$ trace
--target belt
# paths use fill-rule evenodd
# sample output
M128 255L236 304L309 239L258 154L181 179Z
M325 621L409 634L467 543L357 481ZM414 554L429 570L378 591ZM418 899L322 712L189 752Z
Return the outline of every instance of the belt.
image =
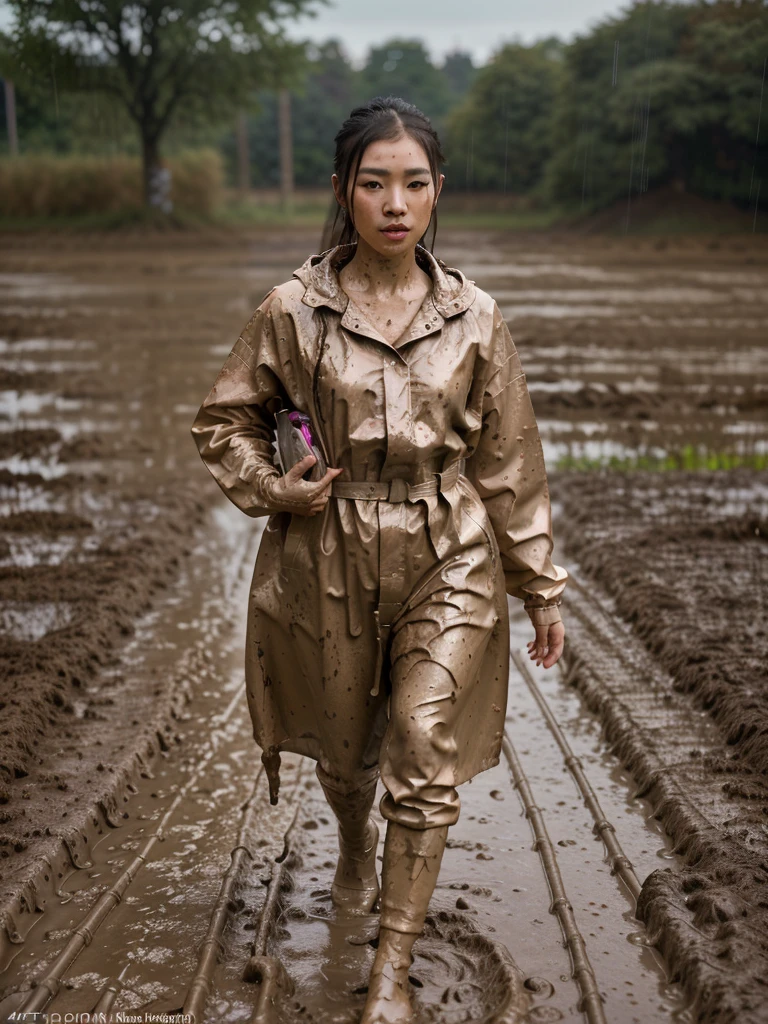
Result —
M398 544L385 544L387 528L382 524L382 516L391 522L400 517L395 511L379 508L381 557L380 566L380 591L378 607L374 612L377 642L377 659L374 671L374 683L370 693L374 696L378 695L385 653L393 621L401 609L401 592L403 567L399 559ZM446 471L432 475L429 480L412 484L401 478L388 481L332 481L331 497L394 503L414 502L422 498L449 490L457 484L463 464L462 460L456 460ZM388 571L383 571L386 558Z
M459 476L459 461L450 466L445 472L434 474L431 479L416 484L412 484L399 477L390 481L373 481L367 482L334 480L331 485L331 497L341 498L380 501L396 503L398 502L413 501L448 490L457 484Z

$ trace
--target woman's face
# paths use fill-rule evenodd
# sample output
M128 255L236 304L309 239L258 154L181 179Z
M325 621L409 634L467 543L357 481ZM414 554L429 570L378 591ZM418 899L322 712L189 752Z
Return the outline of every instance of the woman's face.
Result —
M337 199L350 210L354 193L354 223L360 238L382 255L393 256L414 248L428 227L433 207L442 187L444 175L440 174L436 193L432 180L427 157L423 147L410 136L406 135L396 141L380 141L370 144L363 154L356 182L349 185L346 198L340 195L338 175L332 175L332 182ZM390 230L396 226L407 230L396 231Z

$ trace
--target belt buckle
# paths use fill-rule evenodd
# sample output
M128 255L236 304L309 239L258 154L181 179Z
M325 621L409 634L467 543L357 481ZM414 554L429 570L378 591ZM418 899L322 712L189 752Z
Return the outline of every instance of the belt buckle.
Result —
M403 502L408 500L409 494L409 487L406 481L400 478L396 478L389 482L389 486L388 501L393 502Z

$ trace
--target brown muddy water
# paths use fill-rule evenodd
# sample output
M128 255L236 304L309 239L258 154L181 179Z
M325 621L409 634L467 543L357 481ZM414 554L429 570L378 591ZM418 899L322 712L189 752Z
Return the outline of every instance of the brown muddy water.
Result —
M290 978L279 1008L280 1021L355 1022L362 1006L377 919L340 920L329 905L336 832L308 761L288 757L280 805L270 808L241 683L243 619L260 526L226 505L198 460L187 428L226 354L261 296L315 250L312 236L266 233L234 238L71 240L63 245L17 237L0 258L0 500L0 613L4 662L0 824L2 932L0 939L0 1009L161 1011L186 1008L211 1021L250 1021L266 987L242 978L253 954L278 958ZM531 637L527 620L512 602L512 655L505 760L462 788L463 812L450 837L425 936L417 944L413 975L420 1022L566 1021L587 1019L561 924L566 903L583 941L583 979L593 978L605 1019L621 1024L693 1019L634 911L637 887L656 869L681 867L661 824L601 732L600 720L565 678L569 665L523 673L514 657ZM768 296L765 253L738 240L719 246L505 237L488 232L444 233L436 252L498 298L521 353L551 468L759 458L766 456L765 379L759 364ZM705 750L720 743L707 712L668 718L670 751L678 728ZM549 708L598 803L598 831L545 715ZM613 835L633 868L613 874L604 839ZM603 639L604 649L634 649L635 639L620 632ZM617 672L636 692L644 684L617 659Z

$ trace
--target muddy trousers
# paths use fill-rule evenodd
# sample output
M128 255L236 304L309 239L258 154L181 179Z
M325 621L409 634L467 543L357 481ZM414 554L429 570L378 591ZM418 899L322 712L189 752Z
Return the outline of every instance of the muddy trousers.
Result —
M456 745L445 716L453 713L455 685L451 674L438 663L425 659L413 659L410 671L398 678L390 700L389 722L382 743L379 764L342 778L318 764L315 771L338 821L342 850L357 848L359 860L366 862L362 848L365 824L372 806L379 770L386 790L379 806L388 823L383 856L380 913L381 928L411 938L421 933L430 900L438 875L449 827L457 821L461 805L455 786ZM372 897L379 894L372 889L376 874L366 882L362 878L355 884L369 884ZM336 889L336 903L343 891Z
M398 683L390 700L389 722L382 742L378 765L341 776L332 765L318 762L317 774L329 798L336 793L337 816L341 822L340 812L349 816L351 829L353 819L367 816L372 803L376 777L380 775L386 789L380 803L381 815L388 820L414 830L438 828L455 824L460 814L460 800L455 784L456 744L448 723L453 709L455 684L450 673L439 664L426 660L415 662L410 672Z

